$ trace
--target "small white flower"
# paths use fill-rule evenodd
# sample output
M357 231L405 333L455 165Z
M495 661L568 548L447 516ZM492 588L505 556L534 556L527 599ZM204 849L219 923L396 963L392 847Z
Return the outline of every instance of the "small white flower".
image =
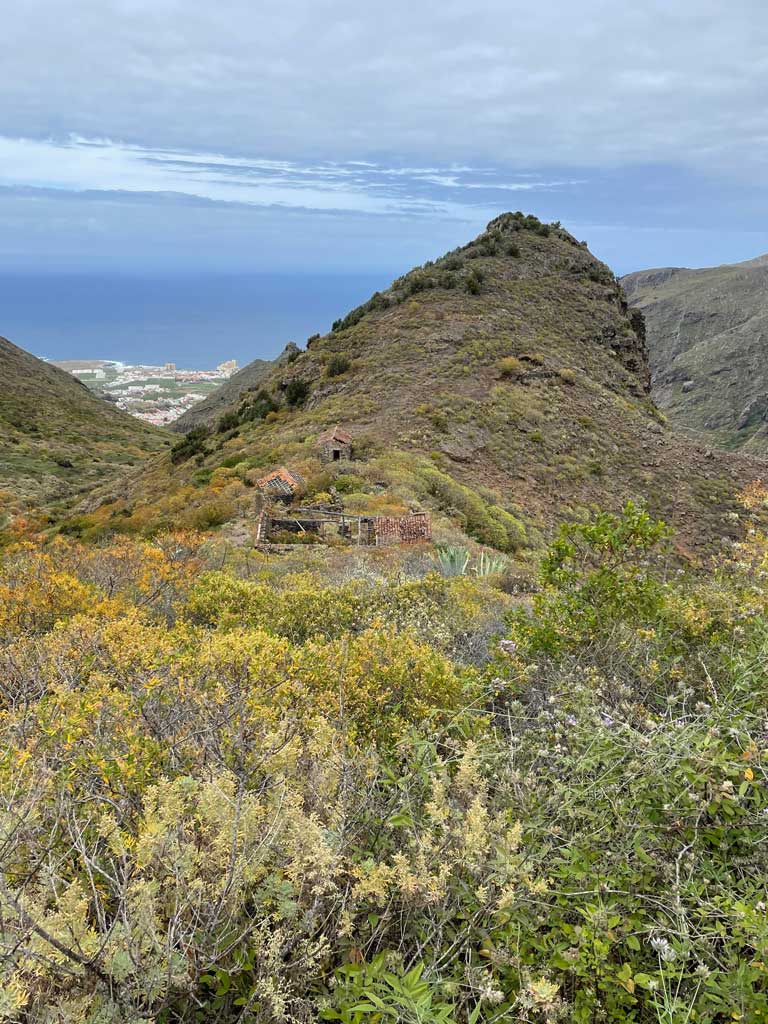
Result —
M676 952L667 939L663 937L656 937L651 940L651 945L662 961L669 962L673 962L677 956Z

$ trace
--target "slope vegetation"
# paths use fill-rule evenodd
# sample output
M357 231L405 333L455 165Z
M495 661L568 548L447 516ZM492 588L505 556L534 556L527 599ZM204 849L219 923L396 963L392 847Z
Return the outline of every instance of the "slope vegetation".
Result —
M397 512L417 505L434 511L438 533L458 527L480 542L511 552L537 545L542 531L592 505L618 509L628 498L639 498L676 525L683 543L701 544L736 532L734 494L757 473L752 462L709 453L703 447L674 436L651 401L642 316L628 309L620 286L608 268L565 230L519 214L504 214L469 244L409 273L339 321L328 335L314 339L306 350L260 378L258 389L239 395L212 425L191 430L167 457L133 475L121 494L105 495L105 504L82 524L84 530L125 529L156 530L173 523L205 527L254 516L256 478L284 463L307 481L303 503L335 496L352 512ZM353 436L353 461L321 465L316 445L320 433L338 423Z
M298 354L299 350L294 343L289 343L281 355L274 361L258 359L252 361L236 373L224 384L190 409L170 425L171 429L178 433L185 433L192 429L214 423L234 404L250 391L257 390L275 368L288 362Z
M90 393L86 387L67 373L33 356L0 337L0 509L13 511L30 502L38 505L64 501L88 490L167 445L164 432L131 417Z
M669 268L644 271L629 275L621 280L631 304L641 309L646 317L654 398L677 425L710 432L714 443L764 453L768 450L768 365L764 356L768 333L768 255L745 263L698 270Z

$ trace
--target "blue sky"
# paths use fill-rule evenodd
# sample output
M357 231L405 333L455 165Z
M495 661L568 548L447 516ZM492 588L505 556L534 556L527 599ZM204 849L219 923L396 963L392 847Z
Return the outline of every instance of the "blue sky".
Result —
M514 0L386 0L282 0L281 4L237 0L25 0L4 11L3 87L0 102L0 272L167 275L264 272L391 275L473 237L497 212L516 208L561 221L619 273L659 264L699 266L749 258L768 250L768 10L761 0L640 0L629 6L606 0L543 0L535 5Z

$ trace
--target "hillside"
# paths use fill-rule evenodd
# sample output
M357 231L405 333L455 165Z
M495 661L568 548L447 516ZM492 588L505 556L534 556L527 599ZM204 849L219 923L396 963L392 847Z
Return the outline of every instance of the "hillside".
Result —
M168 445L165 433L131 417L90 393L86 387L69 374L31 355L4 338L0 338L0 511L19 509L28 502L45 505L67 500L100 484Z
M290 361L299 351L295 343L289 343L279 357L274 361L258 359L252 361L236 373L226 382L204 399L195 405L170 425L170 429L178 433L183 433L200 426L214 424L224 412L239 400L246 392L258 389L276 367Z
M654 399L675 424L712 433L712 443L749 450L759 454L768 452L768 362L765 355L768 338L768 255L748 262L698 270L668 268L643 271L626 276L621 281L630 303L642 311L646 319Z
M496 218L476 240L405 276L336 323L330 334L313 340L306 351L261 376L257 389L232 401L212 427L194 429L176 444L173 454L131 475L82 521L82 530L127 529L157 530L173 522L202 527L252 519L256 505L254 483L260 475L284 463L307 481L302 501L326 500L332 492L353 512L396 512L418 505L436 512L438 531L459 527L479 541L512 552L538 545L541 532L593 505L616 509L629 498L641 498L678 528L682 544L707 544L737 533L734 494L762 468L745 459L713 454L700 445L674 436L651 401L642 316L628 310L621 288L609 269L565 230L516 213ZM336 423L352 434L354 461L325 466L318 460L317 438Z

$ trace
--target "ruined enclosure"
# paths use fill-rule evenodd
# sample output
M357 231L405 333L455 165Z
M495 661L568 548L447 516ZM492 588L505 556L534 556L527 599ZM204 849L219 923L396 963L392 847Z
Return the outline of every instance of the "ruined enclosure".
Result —
M356 516L345 513L306 508L297 508L290 510L263 510L258 518L256 544L267 544L280 535L288 533L312 535L320 541L333 538L357 545L374 546L417 543L431 539L431 521L428 513L413 513L403 516Z

